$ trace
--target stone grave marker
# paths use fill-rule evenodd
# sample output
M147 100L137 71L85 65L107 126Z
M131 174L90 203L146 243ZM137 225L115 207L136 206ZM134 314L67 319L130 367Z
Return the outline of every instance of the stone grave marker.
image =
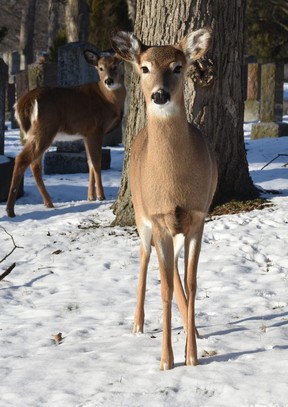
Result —
M13 172L14 166L14 158L11 158L4 155L4 148L5 126L5 115L6 89L8 82L8 67L6 63L0 58L0 201L6 201L8 197L9 190ZM18 192L17 198L18 197L23 195L23 179Z
M261 81L260 104L260 123L256 123L252 125L251 134L251 138L255 139L267 137L278 137L288 135L288 124L282 121L283 111L283 94L284 72L284 65L281 63L267 63L261 65Z
M244 121L248 122L259 121L259 63L248 63L247 68L247 98L245 102Z

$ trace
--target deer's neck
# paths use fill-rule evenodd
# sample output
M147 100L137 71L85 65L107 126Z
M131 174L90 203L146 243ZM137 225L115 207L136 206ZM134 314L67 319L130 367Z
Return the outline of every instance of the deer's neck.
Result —
M126 90L123 84L119 85L116 89L107 89L105 85L101 82L99 82L99 88L104 99L109 103L115 105L115 107L121 106L122 109L124 104L126 94Z
M153 152L153 154L157 153L166 155L168 154L175 155L183 149L189 146L189 127L184 106L183 109L179 109L177 113L165 116L166 115L160 116L148 113L147 119L148 143L148 152Z

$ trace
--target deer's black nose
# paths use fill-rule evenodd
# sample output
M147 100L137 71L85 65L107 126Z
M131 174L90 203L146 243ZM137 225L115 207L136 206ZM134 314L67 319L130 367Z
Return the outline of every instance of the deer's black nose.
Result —
M159 89L158 91L152 94L152 99L155 104L159 104L159 105L167 103L169 100L170 102L170 94L163 89Z
M113 84L113 79L109 77L106 79L105 80L105 84L109 85L108 86Z

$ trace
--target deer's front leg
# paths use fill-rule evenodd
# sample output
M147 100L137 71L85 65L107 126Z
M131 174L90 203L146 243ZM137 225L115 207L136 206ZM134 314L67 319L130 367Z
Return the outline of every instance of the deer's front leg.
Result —
M150 255L150 247L148 251L141 242L140 251L140 270L138 287L137 294L137 303L134 318L133 333L144 333L144 321L145 317L144 308L145 298L146 286L146 282L147 272Z
M173 249L173 242L172 237L165 232L162 232L164 236L159 233L153 233L153 238L158 258L161 281L161 291L163 311L163 328L162 351L160 366L160 370L166 370L174 368L174 359L171 340L171 329L172 309L173 287L174 266Z

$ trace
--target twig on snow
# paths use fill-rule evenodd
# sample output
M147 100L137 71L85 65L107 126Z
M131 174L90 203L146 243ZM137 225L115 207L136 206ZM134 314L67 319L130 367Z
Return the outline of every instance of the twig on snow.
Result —
M16 264L17 263L13 263L9 268L0 275L0 281L4 279L8 274L10 274L11 271L15 268Z
M288 156L288 154L278 154L278 155L262 167L261 170L262 170L274 161L281 156ZM288 164L283 165L285 166Z
M0 264L1 263L5 260L13 253L16 248L22 248L24 247L17 246L15 243L13 236L8 232L7 231L4 227L0 225L0 227L11 239L13 243L13 247L14 246L11 251L0 260Z

